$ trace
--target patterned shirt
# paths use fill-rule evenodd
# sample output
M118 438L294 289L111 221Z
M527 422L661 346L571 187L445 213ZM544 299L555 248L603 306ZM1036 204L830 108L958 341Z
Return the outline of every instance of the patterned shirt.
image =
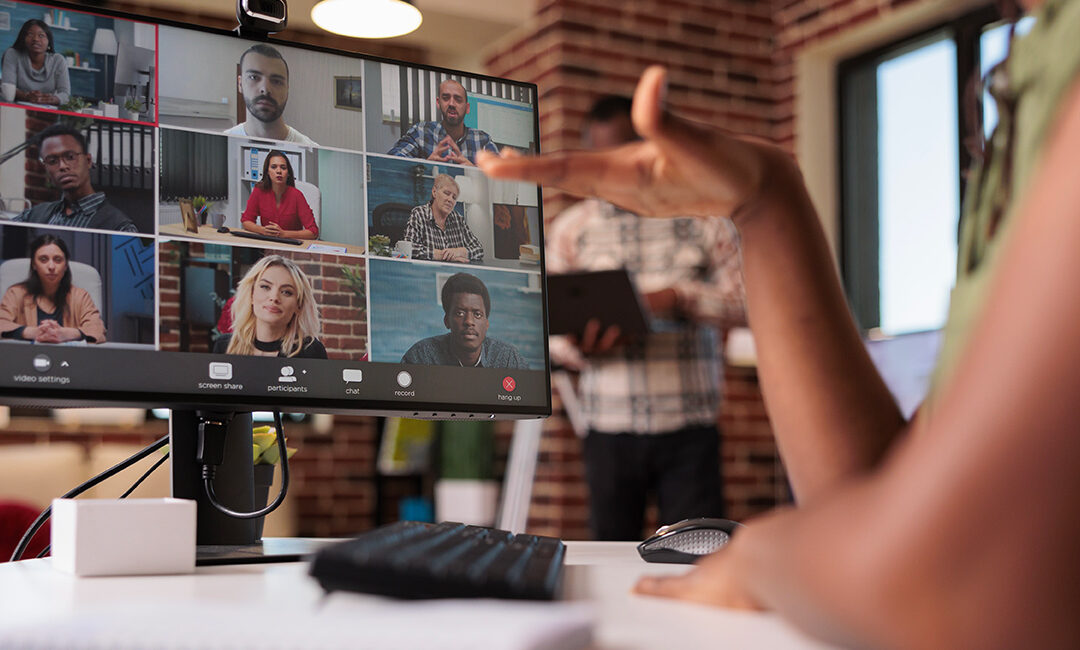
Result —
M469 228L463 216L454 210L447 216L444 228L440 228L435 221L430 204L413 207L406 227L404 239L413 243L412 259L433 260L433 251L437 249L464 247L468 250L469 263L482 263L484 256L484 251L481 243Z
M103 228L123 232L137 232L137 226L107 202L104 192L98 192L82 198L75 202L70 202L65 198L52 203L28 209L13 220L15 221L84 228ZM73 209L69 215L65 211L66 206ZM102 217L107 219L97 219L100 210Z
M590 430L607 433L663 433L716 422L721 393L721 337L717 328L742 324L745 320L744 294L737 233L728 219L645 219L595 199L576 204L555 219L548 231L546 260L548 273L626 268L641 295L673 288L688 320L675 322L652 319L651 332L644 339L619 347L602 356L587 358L578 386L581 409ZM550 350L553 360L566 362L576 351L563 337L552 337Z
M449 135L440 121L421 121L414 124L387 153L396 156L428 159L438 143ZM475 164L477 151L486 150L495 153L499 152L498 148L492 141L489 135L483 131L466 127L463 136L455 141L462 154L471 162Z

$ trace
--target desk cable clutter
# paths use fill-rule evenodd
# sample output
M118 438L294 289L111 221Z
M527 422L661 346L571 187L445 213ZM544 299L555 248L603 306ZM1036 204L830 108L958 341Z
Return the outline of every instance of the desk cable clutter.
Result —
M76 501L76 497L161 449L168 443L170 437L164 436L128 458L71 490L44 509L27 530L12 554L10 561L20 561L34 536L51 516L53 520L51 544L39 554L39 558L52 551L55 568L79 575L129 575L190 572L194 570L196 543L196 503L187 499L125 499L151 474L169 458L168 451L116 500L100 499ZM222 463L228 422L221 418L205 417L199 422L196 459L201 466L203 483L207 499L214 508L227 516L240 519L255 519L271 513L284 501L289 486L289 471L283 424L280 412L275 410L274 415L278 432L277 441L282 461L282 486L275 500L265 507L251 512L237 512L223 505L216 498L213 482L217 466Z

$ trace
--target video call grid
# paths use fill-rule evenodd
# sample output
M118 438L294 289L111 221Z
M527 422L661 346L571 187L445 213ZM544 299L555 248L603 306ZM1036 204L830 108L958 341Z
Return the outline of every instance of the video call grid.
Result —
M153 200L154 204L153 233L132 233L131 236L155 242L154 251L154 269L160 268L160 247L164 242L189 238L171 236L160 231L161 222L160 205L160 139L162 131L170 129L187 130L220 135L220 132L194 128L174 127L163 121L155 120L151 123L158 128L153 132L157 146L152 157L155 171L154 178ZM362 158L364 166L367 167L369 158L396 158L382 153L320 145L310 149L315 156L320 151L338 151L344 153L359 154ZM154 344L155 349L161 349L161 344L158 339L161 314L156 299L160 295L160 276L155 274L154 281L155 311ZM364 251L359 257L366 259L378 259L395 263L408 263L438 267L440 263L431 261L390 259L372 254L369 247L365 246ZM539 275L539 266L534 272L527 269L502 269L498 267L480 265L475 268L498 272L522 273ZM369 225L366 218L369 212L367 203L368 199L368 192L364 192L363 201L364 233L367 234ZM52 229L62 231L66 230L96 232L92 229L69 228L62 226L49 226L45 228L37 228L43 230ZM155 54L159 60L161 55L159 29L153 25L155 32ZM155 102L155 117L160 117L160 89L162 84L155 84L158 94L159 100ZM437 164L441 168L463 168L467 166L444 161ZM366 294L368 318L372 315L371 303L371 291ZM374 61L357 60L358 67L362 68L365 64L386 66ZM368 78L367 74L359 73L362 94ZM238 242L230 246L258 248L258 244L247 244ZM29 227L18 224L4 224L5 227ZM104 117L100 117L101 121L114 121ZM115 236L97 230L104 236ZM401 66L405 70L415 72L415 70ZM373 334L369 320L369 335ZM367 266L369 280L371 266ZM361 132L366 134L366 128L362 128ZM293 48L281 48L291 51ZM26 112L28 108L20 108ZM419 70L425 73L430 71ZM189 241L198 241L196 238Z

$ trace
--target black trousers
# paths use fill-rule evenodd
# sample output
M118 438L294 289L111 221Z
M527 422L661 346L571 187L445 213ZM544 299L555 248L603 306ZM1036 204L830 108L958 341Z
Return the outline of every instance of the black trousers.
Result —
M594 539L609 541L642 540L647 533L643 530L646 501L650 491L655 491L659 510L659 524L663 525L694 517L724 517L724 511L719 454L719 432L714 426L688 428L663 434L602 433L591 431L584 440L584 457L587 482L590 494L590 527Z

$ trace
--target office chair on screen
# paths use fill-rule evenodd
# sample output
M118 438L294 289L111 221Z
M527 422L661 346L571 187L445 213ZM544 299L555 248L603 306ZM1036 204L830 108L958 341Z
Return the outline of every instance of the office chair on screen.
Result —
M69 260L68 264L72 273L72 285L84 289L88 293L104 319L104 313L102 298L102 281L99 272L93 267L84 263ZM30 258L16 258L3 262L0 266L0 296L4 295L10 287L26 280L29 274Z
M378 205L373 209L371 234L384 235L388 237L392 246L403 238L410 214L414 206L398 203L389 202Z
M313 213L315 224L322 231L321 218L321 190L315 185L305 181L295 180L295 187L302 193Z

